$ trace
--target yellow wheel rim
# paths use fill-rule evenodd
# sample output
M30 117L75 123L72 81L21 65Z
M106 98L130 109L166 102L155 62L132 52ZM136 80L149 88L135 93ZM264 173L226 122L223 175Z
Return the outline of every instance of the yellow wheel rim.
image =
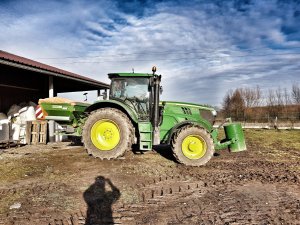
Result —
M199 159L204 156L207 150L207 146L206 142L201 136L195 135L190 135L185 138L184 139L182 143L182 151L185 156L190 159Z
M91 140L95 147L102 151L108 151L113 149L117 146L120 141L120 131L118 125L114 122L110 120L106 119L103 119L98 121L92 126L91 131Z

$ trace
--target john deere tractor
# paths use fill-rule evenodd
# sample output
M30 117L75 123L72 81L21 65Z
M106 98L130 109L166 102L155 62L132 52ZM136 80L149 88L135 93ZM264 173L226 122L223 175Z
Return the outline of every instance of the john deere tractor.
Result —
M224 140L218 141L218 129L213 128L216 112L213 108L196 104L168 101L160 101L160 95L162 91L161 84L161 76L156 74L156 69L154 66L151 74L141 73L112 73L108 75L111 80L109 99L98 101L88 107L84 107L84 118L83 127L78 127L82 132L82 141L89 154L101 159L112 159L120 157L127 151L132 149L132 145L136 144L140 151L151 151L154 145L166 144L171 146L172 151L175 157L180 163L191 166L200 166L206 164L213 156L215 151L229 147L232 152L236 152L246 150L244 135L240 123L232 123L229 119L224 125L226 137ZM50 109L47 114L52 114Z

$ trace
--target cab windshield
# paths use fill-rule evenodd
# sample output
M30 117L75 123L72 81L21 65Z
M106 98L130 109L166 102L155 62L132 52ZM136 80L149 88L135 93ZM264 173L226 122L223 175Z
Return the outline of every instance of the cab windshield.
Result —
M149 118L149 79L147 78L143 78L137 77L139 78L116 78L112 80L110 94L110 99L115 99L121 101L125 103L136 111L141 119L145 119Z

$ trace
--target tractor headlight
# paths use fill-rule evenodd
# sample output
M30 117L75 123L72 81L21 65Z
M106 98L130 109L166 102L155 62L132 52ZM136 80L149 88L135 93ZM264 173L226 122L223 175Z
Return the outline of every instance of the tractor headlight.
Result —
M217 111L216 110L212 110L211 112L214 117L218 116L217 115Z

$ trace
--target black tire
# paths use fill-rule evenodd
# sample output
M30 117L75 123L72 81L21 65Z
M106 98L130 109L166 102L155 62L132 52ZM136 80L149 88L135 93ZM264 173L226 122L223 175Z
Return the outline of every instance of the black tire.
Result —
M89 154L101 159L114 159L124 155L127 150L131 150L132 145L134 141L134 127L129 119L126 114L121 111L117 109L111 108L103 108L95 111L90 114L85 122L83 129L82 140L86 149ZM106 120L106 119L114 122L118 126L120 133L120 141L113 149L106 151L98 149L93 143L91 139L91 130L93 126L97 121L102 120Z
M173 153L174 156L179 163L190 166L200 166L204 165L213 157L214 153L214 146L213 141L210 134L203 128L197 126L189 125L183 127L177 131L173 137L171 144ZM199 136L205 141L206 145L206 151L202 157L195 159L191 159L185 156L182 149L182 143L185 138L189 136L190 135L194 135Z

